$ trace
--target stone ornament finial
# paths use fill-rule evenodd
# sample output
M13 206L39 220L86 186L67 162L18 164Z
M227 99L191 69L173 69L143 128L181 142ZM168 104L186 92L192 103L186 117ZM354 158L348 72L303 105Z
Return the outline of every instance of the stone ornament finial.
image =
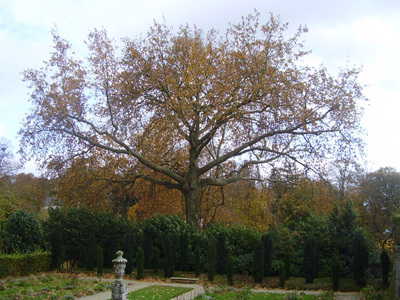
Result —
M112 260L114 269L114 274L115 272L116 279L122 279L123 275L124 275L126 266L127 260L122 257L123 256L123 252L120 250L116 252L117 256L118 257Z
M127 260L122 257L124 253L120 250L116 252L117 256L118 257L112 260L116 279L112 285L112 300L127 300L127 285L126 281L122 279L123 275L124 275L126 266Z

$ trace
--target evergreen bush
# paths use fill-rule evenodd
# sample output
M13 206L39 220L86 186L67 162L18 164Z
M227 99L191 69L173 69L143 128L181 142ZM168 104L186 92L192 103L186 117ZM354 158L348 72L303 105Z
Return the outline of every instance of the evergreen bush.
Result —
M189 235L192 234L190 230L191 226L186 224L182 217L177 215L167 214L163 215L155 215L146 220L142 223L141 227L143 234L143 249L145 252L146 257L146 261L149 265L145 268L151 268L151 259L152 255L150 245L150 243L152 247L158 247L161 252L160 258L164 257L163 248L164 250L164 239L166 235L172 240L172 244L178 248L180 237L183 232L187 231Z
M234 283L233 278L234 268L232 256L229 254L228 253L226 260L226 267L227 281L228 285L232 286Z
M317 257L318 257L316 241L314 236L313 235L309 237L308 237L306 241L305 240L304 251L304 275L306 283L307 284L312 284L317 275Z
M115 257L117 248L118 243L123 244L125 236L130 232L138 232L138 225L130 223L127 217L114 215L112 212L93 212L81 207L72 207L67 209L61 208L48 209L49 217L44 223L44 227L46 234L46 239L50 244L52 235L58 235L62 237L62 247L64 254L63 260L73 262L79 262L85 266L82 248L85 247L86 241L91 233L97 237L97 243L103 246L104 254L104 267L112 268L112 261ZM139 245L135 245L134 250Z
M140 246L139 245L136 255L136 260L137 266L136 264L137 274L136 279L139 280L143 278L144 276L144 252L142 247Z
M354 260L353 273L354 279L357 285L361 287L366 287L366 271L368 267L369 261L369 255L364 237L361 231L358 231L355 236L354 241L353 247L354 255Z
M133 272L134 260L134 255L135 255L134 251L135 247L134 240L134 234L133 232L129 232L126 236L124 240L123 250L125 258L127 259L126 267L125 272L126 274L130 274Z
M285 264L284 262L280 262L279 271L279 285L281 288L285 288L286 274L286 269Z
M154 273L158 273L159 268L160 264L160 249L159 251L158 247L154 247L153 252L152 262L153 266Z
M143 237L142 250L143 248L145 258L144 263L144 268L147 269L151 268L151 262L153 247L152 243L152 239L150 235L147 231L144 231L143 233Z
M93 270L96 265L96 239L94 235L92 234L87 238L86 243L86 258L85 262L86 262L85 266L87 270Z
M264 265L263 276L265 277L270 276L272 275L271 268L272 258L273 244L271 234L265 234L262 236L262 240L264 249Z
M207 271L208 279L211 283L214 279L216 271L217 257L217 251L216 242L215 238L211 235L208 240L207 257Z
M104 256L103 249L101 245L97 245L96 252L96 258L97 272L97 276L100 277L102 276L103 272Z
M29 253L7 254L0 254L0 278L10 276L22 276L31 274L39 272L47 272L51 270L51 253L47 252L36 252L34 253Z
M386 250L384 249L383 249L380 254L380 260L382 275L382 281L384 285L386 285L388 284L388 280L390 269L390 259L388 254Z
M219 274L226 274L226 264L227 266L226 260L228 251L227 250L227 239L225 229L218 234L217 239L217 258L216 273Z
M51 262L52 268L56 268L59 272L60 269L62 260L63 260L62 255L62 247L60 233L54 232L52 232L51 235L50 245L51 247Z
M199 278L201 271L201 251L199 246L196 246L195 250L194 251L194 272L197 278L198 276Z
M253 273L252 271L254 282L257 283L262 283L263 278L264 262L264 252L263 243L261 239L255 246L255 248L253 256Z
M172 277L174 276L175 268L175 259L176 257L175 252L175 248L172 239L167 235L164 240L164 276L167 277Z
M189 239L187 231L183 231L180 236L179 245L179 269L182 271L188 271L189 269Z
M290 277L291 258L291 256L289 252L286 252L284 256L284 260L285 274L285 280L288 280Z
M340 273L340 260L339 255L337 251L336 251L333 253L331 265L332 271L332 287L333 291L337 291L339 287Z
M36 217L36 216L23 210L18 210L12 214L10 218L7 219L4 226L3 239L3 247L6 253L23 253L39 251L44 249L44 233L42 225L40 221Z

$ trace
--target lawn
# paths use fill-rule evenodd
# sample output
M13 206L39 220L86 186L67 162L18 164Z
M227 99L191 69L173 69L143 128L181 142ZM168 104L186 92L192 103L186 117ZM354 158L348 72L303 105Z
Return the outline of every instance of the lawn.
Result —
M315 300L317 299L315 295L299 295L295 293L290 292L281 294L273 293L258 292L256 293L251 291L249 287L245 288L239 289L238 290L231 288L213 288L208 291L205 295L198 295L195 299L199 300L206 299L229 300L243 299L260 300ZM331 297L325 299L333 299L333 293Z
M96 280L82 280L77 278L77 276L56 276L49 274L37 276L33 275L26 279L19 280L8 278L0 282L0 300L11 300L24 299L29 300L54 299L68 299L68 296L80 297L108 290L110 283L108 282L100 282Z
M134 292L129 293L128 295L128 299L131 300L147 299L168 300L188 292L192 290L192 288L175 287L154 285L147 288L141 289Z

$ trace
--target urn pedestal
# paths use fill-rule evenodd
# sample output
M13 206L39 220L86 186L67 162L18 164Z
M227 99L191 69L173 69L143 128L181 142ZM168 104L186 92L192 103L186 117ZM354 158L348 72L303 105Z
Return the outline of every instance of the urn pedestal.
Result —
M115 277L116 279L111 286L112 300L127 300L127 283L126 281L122 279L125 272L125 271L127 260L122 257L123 253L122 251L117 251L117 258L116 258L112 260L114 269Z

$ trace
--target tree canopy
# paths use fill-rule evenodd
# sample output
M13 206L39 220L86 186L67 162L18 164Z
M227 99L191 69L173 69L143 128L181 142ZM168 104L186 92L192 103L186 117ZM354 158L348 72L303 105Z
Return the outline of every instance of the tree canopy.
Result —
M115 42L108 37L105 30L95 30L89 34L87 44L89 53L84 62L76 59L69 42L61 38L57 31L53 31L54 47L49 59L41 69L25 70L24 77L32 91L31 97L32 108L20 132L22 153L27 157L34 156L46 166L54 168L68 167L74 159L80 156L88 157L96 155L99 166L107 166L109 157L118 168L116 172L126 181L148 180L152 183L181 191L185 201L186 219L199 221L200 191L207 186L223 186L239 180L255 180L267 175L270 168L289 160L304 168L318 171L325 159L353 152L360 143L359 132L360 109L357 101L363 100L362 89L357 80L359 69L343 69L338 76L331 76L323 66L317 69L304 65L302 61L307 54L299 38L308 29L300 27L292 37L288 37L288 26L272 15L265 24L260 24L258 13L243 18L239 24L229 26L224 36L213 29L206 33L196 27L182 26L176 31L163 24L155 23L144 37L123 40L123 49L116 49Z

